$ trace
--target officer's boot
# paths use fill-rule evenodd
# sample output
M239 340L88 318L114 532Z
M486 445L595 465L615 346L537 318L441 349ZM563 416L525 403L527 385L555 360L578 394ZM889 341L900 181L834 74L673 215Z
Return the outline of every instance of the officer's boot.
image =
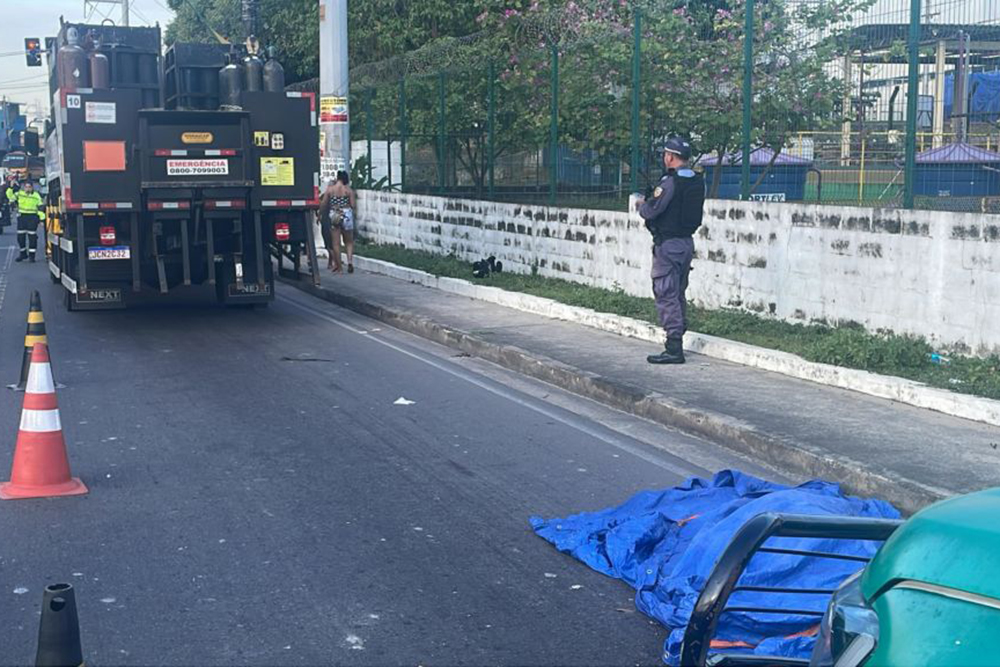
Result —
M683 342L681 338L674 338L672 337L667 339L664 351L657 355L651 355L647 357L647 361L652 364L681 364L685 363L685 359L683 349Z

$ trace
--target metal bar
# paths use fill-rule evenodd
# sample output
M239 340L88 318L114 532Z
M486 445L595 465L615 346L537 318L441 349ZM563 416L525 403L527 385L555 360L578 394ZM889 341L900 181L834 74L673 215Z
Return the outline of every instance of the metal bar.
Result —
M386 143L387 151L386 155L387 161L387 180L388 188L391 189L393 185L392 153L392 143L393 143L391 134L388 134Z
M320 287L320 274L315 239L315 212L310 213L306 212L306 224L307 242L308 246L307 253L310 265L310 272L314 286ZM296 272L298 275L298 266L296 266ZM297 252L296 257L300 256ZM299 279L297 274L296 279Z
M551 105L550 128L550 165L549 204L554 207L557 201L558 157L558 125L559 103L559 58L558 45L554 43L551 46L551 70L550 74L551 86L550 101Z
M886 540L901 523L897 521L843 517L822 517L765 513L750 519L736 534L718 560L693 609L682 643L680 664L684 667L704 667L719 618L740 577L753 556L760 551L778 553L792 552L796 550L761 548L765 541L771 537L805 537L862 540ZM821 552L808 552L808 555L816 555ZM852 560L860 557L845 558Z
M446 82L446 76L444 71L439 72L439 111L438 164L438 180L439 194L443 195L445 190L446 174L445 144L446 142L446 94L445 90Z
M488 197L491 201L495 199L495 84L495 62L491 58L488 64L488 107L487 130L487 160L488 182Z
M190 255L189 242L188 219L184 218L179 221L181 228L182 259L183 275L183 284L187 286L191 285L191 278Z
M823 617L824 611L794 609L762 608L763 607L728 607L723 610L723 613L750 613L773 614L784 614Z
M85 237L84 223L85 219L82 214L77 214L77 234L75 252L76 250L78 265L78 275L77 294L87 291L87 277L86 264L88 252Z
M373 156L372 145L374 126L372 114L371 103L374 93L374 89L369 88L366 90L365 101L366 129L367 155L368 157L368 180L370 184L373 177Z
M164 262L159 250L159 238L162 227L162 222L156 220L153 225L152 236L153 254L157 269L159 288L161 293L168 293L168 287L166 279Z
M738 586L733 589L733 593L740 592L782 593L809 595L831 595L836 591L833 589L819 589L797 588L765 587L767 586Z
M236 251L233 255L235 282L238 291L244 290L244 276L243 259L245 247L245 234L244 234L246 223L245 215L241 214L239 218L233 221L233 232L237 240L234 244Z
M632 107L630 184L631 192L637 192L639 185L640 139L640 96L641 74L641 22L642 14L640 9L636 8L634 12L634 32L632 82Z
M205 222L206 226L206 252L207 256L208 282L211 286L216 284L215 256L214 247L214 221L211 217L207 217Z
M258 285L263 288L265 283L264 276L264 252L262 234L262 230L261 215L259 211L254 211L254 235L257 281Z
M754 0L746 0L745 9L744 64L742 97L743 97L741 182L741 199L745 201L750 198L751 185L750 181L751 173L752 97L753 69L754 9Z
M406 102L406 92L405 77L401 77L399 88L399 120L400 148L399 152L400 158L400 192L405 192L406 158L407 125Z
M806 557L827 558L867 563L871 560L864 557L831 553L832 552L825 552L805 550L788 549L772 547L763 547L758 550L758 553L768 553L786 555L794 555Z
M761 656L749 654L729 654L713 653L713 667L809 667L809 659L804 659L770 656Z
M130 243L132 278L132 288L134 292L141 292L141 286L140 244L138 214L133 212L130 216Z
M914 204L914 185L916 162L917 106L918 98L919 68L919 47L921 28L920 24L921 16L921 0L911 0L910 7L910 20L908 40L908 68L906 133L903 207L912 208Z

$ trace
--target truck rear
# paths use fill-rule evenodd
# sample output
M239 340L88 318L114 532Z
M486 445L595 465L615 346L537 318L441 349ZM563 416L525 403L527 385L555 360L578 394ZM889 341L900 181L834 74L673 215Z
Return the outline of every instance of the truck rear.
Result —
M265 304L274 298L274 261L291 260L297 277L304 257L317 277L313 223L319 197L318 134L313 96L286 93L282 90L229 91L226 108L205 109L205 95L172 95L170 99L198 99L200 108L161 108L148 80L133 80L148 67L151 44L159 45L159 29L64 25L59 36L53 75L53 132L46 144L58 152L58 164L49 159L50 195L50 273L65 289L68 309L124 308L132 295L144 290L166 293L184 286L213 285L219 301L226 304ZM218 54L209 49L188 49L202 60L188 64L198 82L218 81ZM71 64L78 72L83 47L93 67L86 87L64 70ZM190 72L180 70L173 80L192 82ZM94 55L107 52L109 63L94 63Z

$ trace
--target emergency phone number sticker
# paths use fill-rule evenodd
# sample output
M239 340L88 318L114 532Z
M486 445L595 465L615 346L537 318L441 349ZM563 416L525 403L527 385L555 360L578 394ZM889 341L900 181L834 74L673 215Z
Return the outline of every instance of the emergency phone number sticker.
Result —
M180 159L176 160L167 160L167 176L192 176L225 175L229 175L228 160L224 159Z

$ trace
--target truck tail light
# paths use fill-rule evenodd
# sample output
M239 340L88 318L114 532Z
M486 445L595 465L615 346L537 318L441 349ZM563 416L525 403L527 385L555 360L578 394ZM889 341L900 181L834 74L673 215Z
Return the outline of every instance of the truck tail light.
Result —
M279 241L288 241L290 238L290 228L288 223L280 222L275 224L274 230L275 238Z
M101 226L99 229L100 240L102 245L111 246L115 245L117 241L115 226Z

